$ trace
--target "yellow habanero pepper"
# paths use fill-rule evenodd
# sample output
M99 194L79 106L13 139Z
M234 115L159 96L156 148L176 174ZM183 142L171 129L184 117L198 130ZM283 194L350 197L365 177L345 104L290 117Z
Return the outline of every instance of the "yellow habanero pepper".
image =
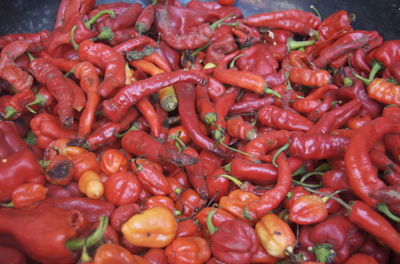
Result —
M296 239L294 234L289 225L276 215L274 214L266 214L258 221L255 227L256 233L262 245L267 252L271 255L275 257L282 258L286 257L288 254L293 252L293 249L296 243Z
M128 242L136 246L156 248L162 248L168 246L172 242L176 235L177 229L177 223L175 217L167 208L161 207L153 207L131 217L127 222L123 224L121 230L124 237Z

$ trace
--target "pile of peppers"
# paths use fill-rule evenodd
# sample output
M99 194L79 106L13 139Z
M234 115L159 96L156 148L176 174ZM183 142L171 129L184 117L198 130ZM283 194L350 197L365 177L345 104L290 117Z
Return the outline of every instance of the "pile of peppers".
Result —
M400 77L400 40L384 41L378 31L354 30L351 24L354 16L342 9L322 19L318 11L284 10L245 17L232 0L206 1L192 0L185 6L175 0L157 0L147 6L122 2L99 4L94 0L61 0L53 30L34 33L8 34L0 38L0 263L37 263L50 264L95 263L185 264L312 263L379 264L400 263Z

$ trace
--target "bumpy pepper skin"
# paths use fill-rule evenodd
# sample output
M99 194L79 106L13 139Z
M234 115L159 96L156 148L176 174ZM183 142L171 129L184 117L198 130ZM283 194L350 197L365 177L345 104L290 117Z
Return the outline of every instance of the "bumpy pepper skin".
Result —
M257 248L257 241L256 234L254 230L251 226L246 223L239 220L229 220L222 223L219 227L217 231L212 235L211 240L211 250L215 258L225 263L240 264L250 263L250 259L255 252ZM236 246L240 244L240 247Z
M166 248L165 252L168 258L169 263L184 264L199 264L204 263L210 258L211 252L209 246L207 242L204 238L200 237L178 237Z
M399 85L395 85L392 83L380 78L376 78L369 84L367 88L369 97L379 102L387 104L394 104L398 106L400 106L400 87Z
M129 250L117 244L110 243L104 244L96 250L96 253L94 259L94 264L106 264L110 263L129 264L133 263L142 264L150 264L147 260L141 257L136 255L132 255Z
M21 246L26 254L35 260L42 263L55 263L66 264L73 263L75 258L72 252L66 246L67 240L76 237L78 232L82 231L85 226L84 218L78 211L66 210L55 208L24 210L20 209L0 208L0 233L13 237Z
M297 224L301 225L305 225L317 223L322 221L326 219L328 215L327 209L322 199L317 196L313 195L302 195L292 203L289 213L289 220Z
M4 158L0 162L0 201L4 202L10 199L13 191L16 187L24 183L33 183L44 184L44 176L40 166L34 154L31 150L27 149L12 154Z
M121 171L114 173L109 176L104 184L105 194L107 200L115 205L125 205L136 202L139 197L139 193L141 192L142 188L138 179L133 173Z
M258 119L260 123L266 126L273 128L290 130L297 131L307 131L314 125L311 121L297 113L282 109L275 106L269 105L263 107L258 113Z
M141 214L135 215L124 224L122 226L121 230L124 237L128 242L136 246L150 247L155 248L162 248L170 244L175 237L177 230L177 223L174 216L167 208L161 207L154 207L143 211Z
M265 214L257 223L255 229L258 237L265 250L272 256L282 258L286 256L286 251L289 252L294 247L296 243L296 239L294 234L288 224L287 224L275 214Z

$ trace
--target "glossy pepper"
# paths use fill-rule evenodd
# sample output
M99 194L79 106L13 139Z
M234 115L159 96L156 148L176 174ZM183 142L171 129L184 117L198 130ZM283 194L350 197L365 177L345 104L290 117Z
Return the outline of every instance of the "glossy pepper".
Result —
M117 244L110 243L106 243L99 247L96 252L94 259L94 264L101 264L114 263L127 264L131 263L144 264L149 264L149 262L144 258L137 255L132 255L128 249Z
M167 209L163 207L153 207L155 208L146 209L140 214L135 215L122 225L121 231L125 239L127 239L132 245L156 248L161 248L170 244L175 237L177 229L177 223L172 213Z
M220 225L216 231L214 229L214 232L210 230L212 234L211 241L211 250L215 258L223 262L228 263L237 264L242 263L240 264L250 263L251 257L255 252L257 248L257 243L256 232L251 226L246 223L239 220L229 220L224 222ZM236 246L240 243L240 247Z
M27 143L23 140L19 134L16 126L15 123L7 121L0 121L0 140L2 143L0 147L0 159L3 159L15 152L17 152L24 149L28 147Z
M14 208L29 208L33 206L36 202L43 200L46 198L47 190L43 185L34 183L25 183L15 188L12 194L12 203Z
M74 253L69 250L66 246L66 242L70 239L75 237L82 231L85 226L85 219L78 211L66 210L55 208L24 210L20 209L0 208L0 229L3 234L11 237L21 245L25 253L35 260L44 263L73 263L75 258Z
M266 126L273 128L290 130L301 131L306 131L310 129L313 125L311 121L304 117L296 113L288 111L272 105L262 107L258 113L258 119L260 123Z
M0 201L4 202L10 199L13 192L16 187L24 183L31 183L44 184L44 176L41 167L38 162L33 152L29 149L25 149L11 154L1 160L0 165L0 180L1 184L0 195Z
M211 252L209 246L207 242L204 238L200 237L178 237L166 248L165 252L167 256L170 263L175 263L179 264L182 263L188 264L192 263L195 264L199 263L204 263L211 257Z

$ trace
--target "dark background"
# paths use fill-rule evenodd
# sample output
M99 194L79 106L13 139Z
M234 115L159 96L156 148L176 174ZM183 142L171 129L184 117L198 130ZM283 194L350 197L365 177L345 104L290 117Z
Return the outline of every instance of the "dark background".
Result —
M245 16L251 14L269 11L274 11L288 9L301 9L307 11L311 3L319 9L323 18L336 11L341 9L345 9L350 13L356 14L356 20L353 24L356 29L377 30L383 35L385 39L400 39L400 1L396 0L236 0L236 6L241 7ZM0 35L11 33L26 32L34 32L46 29L50 30L54 22L56 11L59 1L57 0L0 0ZM149 1L143 0L98 0L97 3L107 3L119 1L128 2L139 2L143 4L149 3ZM181 0L182 3L186 3L190 0Z

